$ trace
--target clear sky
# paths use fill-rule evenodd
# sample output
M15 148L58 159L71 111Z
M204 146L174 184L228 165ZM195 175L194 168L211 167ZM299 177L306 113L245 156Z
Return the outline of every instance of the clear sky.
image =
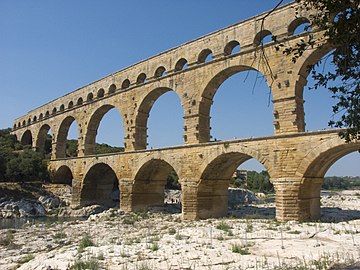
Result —
M156 0L152 1L138 0L127 1L105 0L51 0L0 0L0 84L1 90L0 109L0 128L11 127L15 118L25 114L31 110L76 89L139 61L186 42L271 9L279 0L190 0L174 1ZM271 97L268 86L257 73L238 73L225 81L215 96L211 112L212 137L219 139L226 139L273 135ZM183 126L183 114L178 97L172 92L168 92L159 98L153 106L148 123L149 147L159 147L182 144ZM332 101L327 91L304 91L307 130L317 130L327 128L327 123L331 116L331 107ZM123 131L119 113L112 109L104 118L99 128L97 141L115 145L123 145ZM360 153L353 153L336 162L326 175L360 175ZM261 169L256 162L249 161L245 167L249 169ZM76 124L71 127L69 138L76 138Z

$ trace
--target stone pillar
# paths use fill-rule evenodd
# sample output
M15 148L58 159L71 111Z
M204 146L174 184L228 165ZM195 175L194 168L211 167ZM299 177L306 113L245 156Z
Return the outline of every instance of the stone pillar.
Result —
M197 190L197 186L196 182L190 179L182 179L181 182L182 192L181 197L182 195L182 219L185 220L195 220L199 218L198 215L198 211Z
M276 179L271 179L274 186L276 194L276 219L282 222L293 220L299 220L300 216L299 197L299 191L301 183L301 178L280 178Z
M299 220L316 220L320 219L320 193L322 184L324 179L322 178L303 178L301 184L299 198L300 215Z
M132 187L133 181L128 179L122 179L119 181L120 199L120 209L126 212L130 212L133 210L132 207Z
M81 191L82 181L79 179L72 179L72 193L71 208L76 208L81 206L81 199L80 201L81 195Z

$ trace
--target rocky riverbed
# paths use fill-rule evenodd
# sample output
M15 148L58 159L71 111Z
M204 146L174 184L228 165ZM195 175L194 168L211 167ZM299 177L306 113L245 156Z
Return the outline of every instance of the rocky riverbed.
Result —
M27 224L22 229L1 229L0 250L0 269L150 269L346 269L360 269L360 192L347 192L327 193L322 195L322 222L300 223L296 222L278 223L274 218L274 203L260 205L255 203L231 211L231 216L223 219L212 219L182 223L180 213L174 213L177 207L167 206L167 213L146 212L126 214L117 209L110 209L98 214L90 215L88 219L83 221L60 222L49 224Z

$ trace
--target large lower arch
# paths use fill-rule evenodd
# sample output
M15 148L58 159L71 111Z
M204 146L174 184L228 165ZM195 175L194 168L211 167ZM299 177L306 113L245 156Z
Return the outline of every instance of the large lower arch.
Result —
M117 177L113 169L108 165L104 163L98 163L91 167L88 172L87 172L83 181L80 197L80 206L85 206L97 204L107 207L114 207L119 206L120 197L118 193L119 191L119 182Z
M325 174L334 163L343 157L355 151L360 151L360 142L354 143L344 143L339 137L330 143L325 144L325 143L314 149L307 155L310 157L314 157L310 160L306 159L300 164L298 173L303 173L303 176L299 188L299 193L298 197L299 201L299 220L317 220L321 217L320 196L321 187L323 183Z
M67 138L70 127L74 121L76 122L75 118L71 116L67 116L61 123L58 131L56 143L56 158L65 158L66 156L66 154Z
M146 149L147 147L147 124L149 116L151 109L158 98L164 94L169 91L175 91L170 88L164 87L160 87L153 90L144 97L141 102L137 111L135 122L135 143L134 148L135 150Z
M52 182L56 184L61 184L72 185L73 174L71 170L68 166L64 165L57 169L53 176L53 180Z
M108 104L100 107L92 114L86 131L85 137L84 154L87 155L95 154L96 138L97 132L101 121L105 114L109 111L114 108L117 108L113 105ZM123 120L121 112L118 110L121 116L122 120ZM124 128L123 125L118 125L122 128Z
M39 130L36 140L36 147L37 151L44 152L46 155L49 150L50 154L52 150L52 145L48 145L52 143L51 142L49 135L48 135L51 130L50 126L48 124L44 124Z
M207 165L200 178L200 181L197 188L197 218L212 218L226 216L228 208L228 193L229 181L239 165L254 157L247 154L239 152L229 152L220 155L214 159Z
M135 177L133 186L132 191L132 209L136 211L137 210L144 210L152 206L164 206L164 191L167 179L170 173L174 170L172 166L164 160L158 159L153 159L148 161L140 168Z
M32 134L30 130L26 130L23 134L21 138L21 144L24 145L28 145L32 146L32 143L33 139Z
M211 78L204 88L201 94L201 99L199 103L199 109L198 107L199 115L199 129L200 135L199 133L200 142L209 142L211 137L210 132L211 128L210 119L211 119L210 114L211 107L213 103L214 97L216 93L220 87L227 79L236 74L241 72L248 71L259 71L252 67L244 65L235 65L237 66L232 66L224 69L219 72ZM240 100L239 105L240 107Z

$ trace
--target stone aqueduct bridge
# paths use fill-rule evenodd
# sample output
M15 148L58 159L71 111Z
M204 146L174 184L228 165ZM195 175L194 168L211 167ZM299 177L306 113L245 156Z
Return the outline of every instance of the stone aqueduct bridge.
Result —
M12 132L23 144L31 144L34 149L43 149L48 131L52 131L52 151L49 166L54 173L54 181L72 183L74 206L96 203L108 204L114 181L118 180L120 195L120 208L131 211L163 203L164 189L167 176L174 169L179 177L182 188L182 212L184 220L224 216L227 211L227 191L229 179L240 164L251 158L258 160L268 171L276 191L276 217L280 220L305 220L318 218L320 213L320 187L327 169L338 159L360 148L360 143L344 143L338 136L336 130L305 133L303 91L308 73L307 66L317 61L330 50L329 45L307 51L295 64L280 51L275 50L276 42L269 42L259 51L263 38L271 34L290 45L300 41L306 34L294 34L295 28L308 21L308 14L295 15L296 4L290 4L280 8L263 19L266 13L215 32L167 51L110 75L31 111L26 115L16 119ZM274 111L274 136L267 137L216 142L210 142L210 110L216 91L225 80L235 74L247 70L257 70L264 75L272 92ZM153 103L166 91L175 91L179 96L184 112L184 145L147 151L147 122ZM125 152L105 155L94 155L97 130L102 117L112 108L117 108L122 117L125 134ZM66 158L66 141L69 128L74 120L78 125L78 158ZM240 44L241 51L234 53L233 49ZM322 34L314 32L315 39Z

